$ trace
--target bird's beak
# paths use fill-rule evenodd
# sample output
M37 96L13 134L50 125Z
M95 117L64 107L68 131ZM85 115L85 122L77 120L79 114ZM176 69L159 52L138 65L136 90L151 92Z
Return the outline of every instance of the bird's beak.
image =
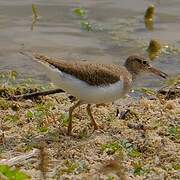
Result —
M163 78L165 79L169 76L167 74L151 66L149 67L149 71L157 75L162 77Z

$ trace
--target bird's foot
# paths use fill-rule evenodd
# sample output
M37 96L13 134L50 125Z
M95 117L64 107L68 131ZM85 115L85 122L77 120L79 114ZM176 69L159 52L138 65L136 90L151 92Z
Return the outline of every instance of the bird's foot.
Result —
M96 125L92 125L94 126L92 134L93 133L96 133L94 132L100 133L104 133L103 127L97 124Z
M67 135L70 136L72 135L72 132L67 131Z
M72 135L72 126L70 125L68 126L67 135L70 136Z

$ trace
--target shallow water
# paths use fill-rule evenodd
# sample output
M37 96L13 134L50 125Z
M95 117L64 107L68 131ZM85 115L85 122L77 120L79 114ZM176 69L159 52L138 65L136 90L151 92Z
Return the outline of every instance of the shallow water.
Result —
M160 55L153 63L157 67L171 75L175 75L179 73L180 65L180 10L180 1L178 0L129 0L51 0L30 0L26 1L22 0L0 0L0 71L4 71L13 69L21 73L20 78L25 78L30 77L35 80L42 82L48 82L48 76L41 65L34 62L29 58L22 55L18 52L23 48L26 50L34 50L49 56L54 56L69 60L75 59L92 61L102 63L118 63L122 64L127 57L132 54L141 54L146 55L146 49L148 44L151 39L158 39L161 43L169 45L169 49ZM156 5L156 11L153 31L148 31L145 27L143 19L145 9L151 4ZM73 8L82 7L87 11L86 17L93 27L93 31L89 32L81 29L80 24L82 20L73 13ZM162 84L162 79L148 75L138 81L137 86L160 87ZM31 6L33 2L36 6L41 17L34 26L33 32L31 29L32 19Z

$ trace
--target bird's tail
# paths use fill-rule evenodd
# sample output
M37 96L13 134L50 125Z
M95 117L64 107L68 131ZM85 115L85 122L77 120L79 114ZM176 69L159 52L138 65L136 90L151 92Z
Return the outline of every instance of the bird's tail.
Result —
M50 63L48 62L52 59L44 55L38 53L25 51L20 51L19 53L30 58L35 61L43 63Z

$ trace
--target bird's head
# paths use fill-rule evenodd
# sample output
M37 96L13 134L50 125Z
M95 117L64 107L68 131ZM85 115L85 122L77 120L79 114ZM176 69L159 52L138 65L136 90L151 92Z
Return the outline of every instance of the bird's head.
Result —
M143 57L135 55L131 56L129 56L125 62L125 66L130 73L131 73L133 77L141 73L145 72L149 73L153 73L166 79L168 76L167 74L151 66L151 64L150 64L148 59L146 59Z

